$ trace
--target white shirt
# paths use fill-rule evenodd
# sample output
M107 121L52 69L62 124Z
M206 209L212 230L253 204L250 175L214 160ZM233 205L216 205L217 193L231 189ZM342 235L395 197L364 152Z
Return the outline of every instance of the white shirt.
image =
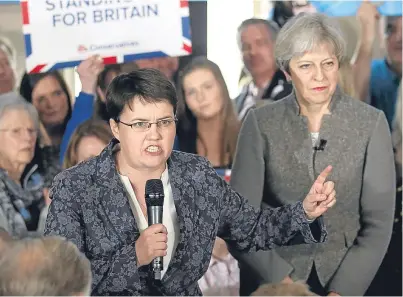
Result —
M239 120L243 120L245 117L247 113L256 103L256 101L259 91L258 87L252 82L251 82L246 86L245 86L247 94L241 110L240 111L238 117Z
M178 223L176 210L173 198L172 190L169 177L168 170L168 166L167 166L161 177L164 189L163 219L163 224L166 228L168 233L167 251L167 255L163 257L163 270L161 274L162 278L164 276L167 270L169 264L173 256L177 246L179 239L179 227ZM129 198L130 205L138 227L140 232L144 231L148 227L148 223L142 211L131 184L129 178L125 176L119 174L121 180L125 187L130 199Z
M312 147L313 146L314 148L317 144L319 139L319 132L311 132Z
M207 271L204 275L198 282L200 288L204 296L239 296L240 281L239 283L240 273L239 268L237 260L233 258L231 254L228 253L224 259L218 259L213 256L210 261L209 267Z

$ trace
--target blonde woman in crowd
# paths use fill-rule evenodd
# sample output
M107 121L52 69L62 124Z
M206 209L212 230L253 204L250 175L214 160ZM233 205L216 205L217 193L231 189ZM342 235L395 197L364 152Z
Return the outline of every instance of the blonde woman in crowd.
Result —
M92 157L99 155L112 139L113 135L108 124L104 121L100 119L92 119L85 122L78 126L73 134L71 139L68 145L64 162L63 167L66 169L76 165L77 164Z

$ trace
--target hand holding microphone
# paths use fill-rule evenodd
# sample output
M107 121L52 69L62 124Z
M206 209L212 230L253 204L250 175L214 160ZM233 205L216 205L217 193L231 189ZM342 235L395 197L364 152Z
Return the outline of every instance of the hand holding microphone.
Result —
M163 219L163 215L164 193L162 181L158 179L147 180L145 192L145 198L147 207L148 223L149 227L144 231L142 233L136 243L136 250L139 267L145 265L151 264L152 277L156 280L160 280L163 269L163 258L167 253L167 231L166 227L162 225Z
M137 257L137 263L139 267L150 264L152 260L158 257L164 257L167 253L167 231L165 227L161 224L152 225L143 231L138 239L135 244L136 253Z

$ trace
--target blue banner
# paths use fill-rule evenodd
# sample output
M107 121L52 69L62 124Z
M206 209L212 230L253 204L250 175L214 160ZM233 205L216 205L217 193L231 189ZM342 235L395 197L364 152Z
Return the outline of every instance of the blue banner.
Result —
M309 1L317 10L319 12L326 14L330 16L340 17L347 16L352 16L356 15L358 9L363 1ZM379 13L386 16L402 16L402 1L378 1L372 0L372 2L375 2L378 6Z

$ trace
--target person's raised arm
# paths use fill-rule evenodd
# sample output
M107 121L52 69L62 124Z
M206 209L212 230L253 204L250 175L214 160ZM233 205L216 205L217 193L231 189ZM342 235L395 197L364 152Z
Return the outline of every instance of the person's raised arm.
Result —
M380 17L377 8L374 4L367 1L363 1L357 13L357 17L360 27L360 34L359 39L352 63L355 86L360 100L366 102L368 97L370 88L371 67L372 61L373 49Z
M331 170L331 166L328 166L318 177L307 194L306 198L302 201L277 208L266 208L258 210L249 204L246 199L232 189L223 181L219 182L222 189L222 195L220 218L220 225L218 236L226 240L229 245L241 252L260 250L262 249L267 250L279 246L287 245L292 238L298 234L302 235L303 240L307 243L323 242L326 238L326 231L322 221L320 219L321 235L315 239L310 229L310 224L335 204L335 196L334 183L325 181Z
M76 99L73 109L72 116L68 123L62 139L62 142L60 148L60 164L63 164L64 156L68 146L71 137L74 131L80 124L89 119L90 119L93 114L94 106L94 98L96 94L97 80L99 75L104 67L103 60L98 55L94 55L81 62L77 69L82 86L82 89L79 95Z

